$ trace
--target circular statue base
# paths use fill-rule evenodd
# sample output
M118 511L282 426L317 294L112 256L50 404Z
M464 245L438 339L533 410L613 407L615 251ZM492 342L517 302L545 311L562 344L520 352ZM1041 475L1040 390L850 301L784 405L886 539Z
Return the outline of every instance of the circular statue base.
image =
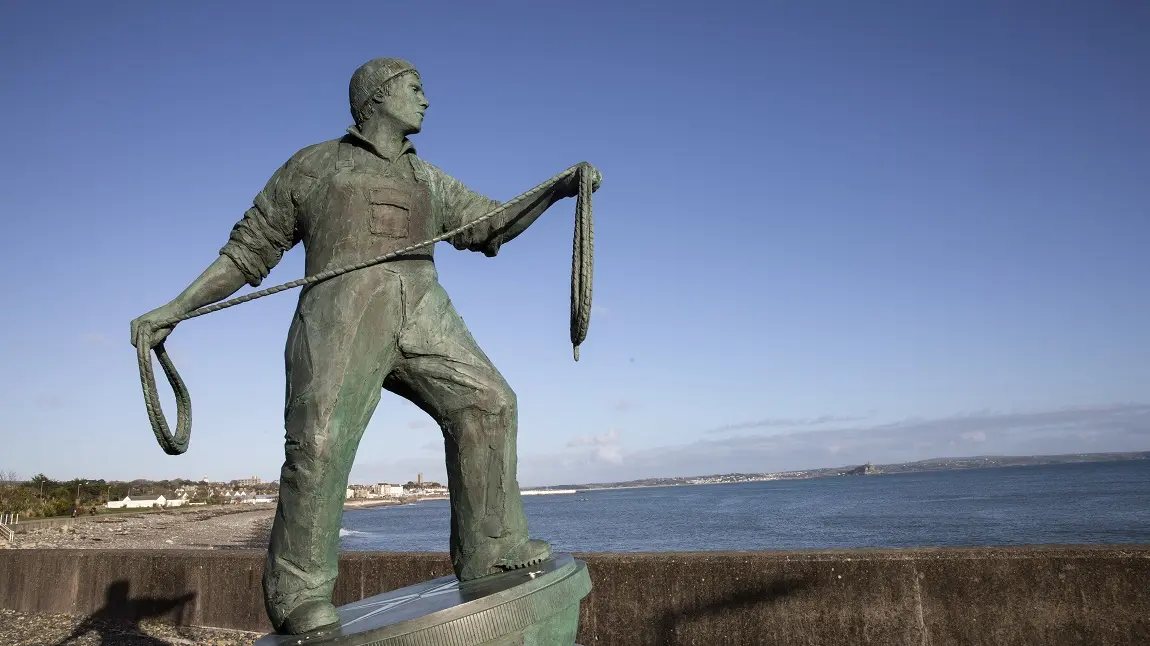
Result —
M301 635L269 634L258 640L255 646L274 646L336 644L350 646L573 646L578 627L580 601L591 591L591 582L585 564L568 554L558 554L540 564L523 569L488 576L464 583L451 575L371 597L338 608L340 625Z

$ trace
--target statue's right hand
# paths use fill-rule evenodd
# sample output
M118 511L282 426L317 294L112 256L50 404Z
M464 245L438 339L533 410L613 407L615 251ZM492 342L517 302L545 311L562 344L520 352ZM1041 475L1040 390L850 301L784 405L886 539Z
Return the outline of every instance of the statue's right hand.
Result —
M170 303L153 310L131 321L131 345L138 347L141 342L150 349L163 342L175 327L175 323L167 323L185 313L171 303Z

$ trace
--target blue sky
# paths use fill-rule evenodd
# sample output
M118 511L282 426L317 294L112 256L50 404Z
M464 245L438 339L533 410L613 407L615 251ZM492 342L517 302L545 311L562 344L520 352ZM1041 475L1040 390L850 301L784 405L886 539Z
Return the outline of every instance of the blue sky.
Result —
M0 294L0 469L59 478L277 477L282 457L283 343L297 294L292 291L184 323L167 343L192 393L195 425L188 454L163 455L148 426L127 324L176 295L210 262L269 175L300 147L339 136L350 122L346 84L355 67L376 56L406 57L421 70L430 105L423 132L412 139L422 156L485 195L505 200L582 159L600 167L605 183L595 198L595 310L580 362L572 362L567 329L573 199L562 202L494 259L441 246L437 256L442 281L479 342L520 396L520 481L529 485L733 471L768 471L957 455L1150 449L1150 38L1150 5L1139 2L837 2L577 3L21 3L0 24ZM360 446L353 482L444 478L440 433L415 406L386 394ZM301 277L303 250L296 248L264 285Z

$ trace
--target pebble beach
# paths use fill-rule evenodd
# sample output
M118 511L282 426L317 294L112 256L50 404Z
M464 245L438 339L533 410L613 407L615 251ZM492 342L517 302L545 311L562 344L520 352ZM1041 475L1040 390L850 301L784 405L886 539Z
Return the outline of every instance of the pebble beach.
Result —
M23 532L16 534L14 549L215 549L266 548L274 513L274 506L267 505L257 509L236 506L222 507L191 511L177 510L167 512L125 513L78 517L71 526L38 526L29 522Z

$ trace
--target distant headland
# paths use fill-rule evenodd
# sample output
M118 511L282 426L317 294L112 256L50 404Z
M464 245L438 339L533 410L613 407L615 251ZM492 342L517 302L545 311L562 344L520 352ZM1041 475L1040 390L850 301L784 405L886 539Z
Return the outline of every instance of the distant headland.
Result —
M734 473L683 477L649 478L621 482L578 484L564 484L531 488L536 491L559 490L583 490L673 486L680 485L713 484L866 475L1020 466L1031 466L1074 463L1150 459L1150 451L1115 453L1090 453L1034 456L983 456L948 458L935 458L911 462L876 465L870 463L839 467L768 473Z

